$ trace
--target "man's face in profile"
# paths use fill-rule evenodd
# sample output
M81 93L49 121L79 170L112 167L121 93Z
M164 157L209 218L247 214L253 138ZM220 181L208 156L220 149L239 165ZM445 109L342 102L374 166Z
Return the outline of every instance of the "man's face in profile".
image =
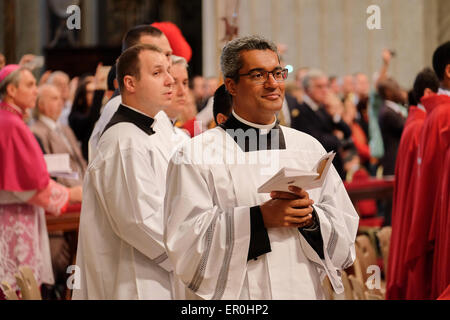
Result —
M174 82L173 78L169 72L169 62L164 54L149 50L144 50L139 54L140 66L140 77L136 82L136 92L137 98L141 105L159 109L164 109L170 105L172 97L172 86Z

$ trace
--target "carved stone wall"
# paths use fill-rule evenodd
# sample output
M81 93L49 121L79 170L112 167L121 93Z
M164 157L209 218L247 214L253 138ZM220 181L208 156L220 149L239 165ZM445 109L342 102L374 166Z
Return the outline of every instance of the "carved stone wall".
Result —
M146 22L150 22L150 18L155 15L155 11L159 11L159 1L155 0L142 1L140 0L104 0L100 2L102 19L101 32L101 42L103 45L114 46L120 46L122 38L126 31L133 26L139 24Z
M439 0L438 15L439 26L438 27L438 42L441 43L450 40L450 1L446 0Z
M285 43L289 48L283 59L296 69L302 66L319 67L329 74L340 75L357 72L364 72L371 77L379 69L381 62L381 52L383 48L388 48L396 51L396 56L393 60L390 72L404 87L410 87L416 74L421 68L431 65L431 55L437 44L450 39L450 1L443 0L271 0L203 0L203 18L205 34L203 39L204 55L204 75L219 75L218 60L224 42L220 41L225 32L224 23L219 18L226 16L231 17L234 6L238 2L238 17L239 35L260 34L278 43ZM379 5L381 12L381 30L368 30L366 23L367 19L370 15L365 12L371 4ZM208 46L214 45L214 50Z
M275 41L289 45L284 59L295 68L302 66L320 67L330 74L339 75L361 71L371 75L378 70L380 63L380 53L383 47L391 48L397 52L390 71L405 87L410 86L415 75L421 68L431 65L432 52L438 44L450 40L450 0L202 0L202 44L195 42L199 32L196 25L191 26L193 19L183 19L183 12L190 8L185 0L82 0L82 24L80 44L84 46L109 45L118 46L125 31L136 23L150 22L157 18L171 20L183 26L192 45L195 58L190 65L203 64L203 75L220 75L219 58L225 32L225 22L219 19L226 16L231 22L236 8L238 13L238 35L261 34ZM48 18L43 10L47 0L0 0L0 33L0 52L6 52L16 60L25 53L42 54L49 40L46 31ZM372 4L378 5L381 10L381 30L368 30L366 23L368 16L365 9ZM5 11L7 1L13 1L14 15ZM7 28L6 21L14 21L14 28ZM200 70L202 66L194 68Z
M5 48L4 41L5 37L4 36L4 32L0 32L0 53L1 53L5 54ZM5 12L4 0L0 0L0 12ZM0 14L0 24L1 26L5 26L4 14Z

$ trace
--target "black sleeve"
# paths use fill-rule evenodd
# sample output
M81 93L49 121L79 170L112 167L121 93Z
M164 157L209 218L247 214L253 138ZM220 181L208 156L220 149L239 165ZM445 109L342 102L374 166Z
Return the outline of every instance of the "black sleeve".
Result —
M33 133L33 134L39 145L41 149L43 154L46 154L45 149L43 145L42 141L39 137L39 136Z
M400 115L394 112L395 111L391 111L389 112L385 112L383 119L382 119L385 123L385 127L390 131L395 134L399 137L401 136L404 126L406 120Z
M100 116L100 112L102 105L102 101L105 91L103 90L95 90L92 105L87 113L85 114L78 112L72 112L69 117L69 123L71 128L74 132L78 140L82 142L85 140L88 140L92 132L96 122Z
M250 208L250 223L251 227L250 236L250 242L247 261L253 259L257 259L257 257L266 253L271 252L270 240L266 229L264 223L260 206L255 206Z
M299 231L303 236L306 240L317 253L321 259L324 259L324 256L323 241L320 228L320 224L317 213L316 212L314 208L313 211L313 215L314 223L312 226L305 228L298 228Z
M75 134L77 138L81 143L82 154L85 159L88 160L88 142L94 128L96 122L100 116L100 112L102 105L102 101L105 91L103 90L95 90L92 105L89 110L88 114L83 114L78 112L74 112L70 114L69 119L69 124L71 128Z
M327 152L334 150L334 151L338 150L341 144L339 140L334 134L326 132L321 132L317 133L316 138L320 142Z
M90 112L89 113L89 117L90 123L93 129L97 120L98 120L100 116L100 112L102 105L102 103L105 92L104 90L95 90L94 94L93 101Z
M335 125L336 129L342 131L344 135L344 138L347 139L351 137L352 133L352 131L350 127L341 119L339 122L335 123Z

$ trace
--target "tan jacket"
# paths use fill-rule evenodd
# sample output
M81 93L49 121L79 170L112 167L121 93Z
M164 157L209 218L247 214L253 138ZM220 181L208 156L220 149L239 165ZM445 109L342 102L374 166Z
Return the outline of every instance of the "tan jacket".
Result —
M72 130L67 125L60 125L60 132L52 129L41 120L37 120L31 128L32 132L41 140L45 154L69 153L70 157L70 164L73 171L77 171L79 176L78 179L57 178L58 182L68 187L71 187L83 184L83 179L87 164L82 155L79 144ZM68 146L61 135L64 134L68 142Z

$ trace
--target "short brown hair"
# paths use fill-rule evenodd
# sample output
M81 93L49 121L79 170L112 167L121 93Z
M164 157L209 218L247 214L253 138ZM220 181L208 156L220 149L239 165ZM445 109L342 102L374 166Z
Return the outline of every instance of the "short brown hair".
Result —
M140 78L140 67L139 54L145 50L157 52L163 54L162 50L157 47L153 45L147 44L139 44L129 48L122 53L118 59L117 64L117 79L119 83L119 89L122 94L124 89L124 85L123 81L125 76L128 75L132 76L139 80Z
M137 44L139 44L140 38L145 35L147 35L158 38L162 36L163 35L162 31L152 26L148 25L138 25L128 30L122 41L122 52L123 52L127 49Z

